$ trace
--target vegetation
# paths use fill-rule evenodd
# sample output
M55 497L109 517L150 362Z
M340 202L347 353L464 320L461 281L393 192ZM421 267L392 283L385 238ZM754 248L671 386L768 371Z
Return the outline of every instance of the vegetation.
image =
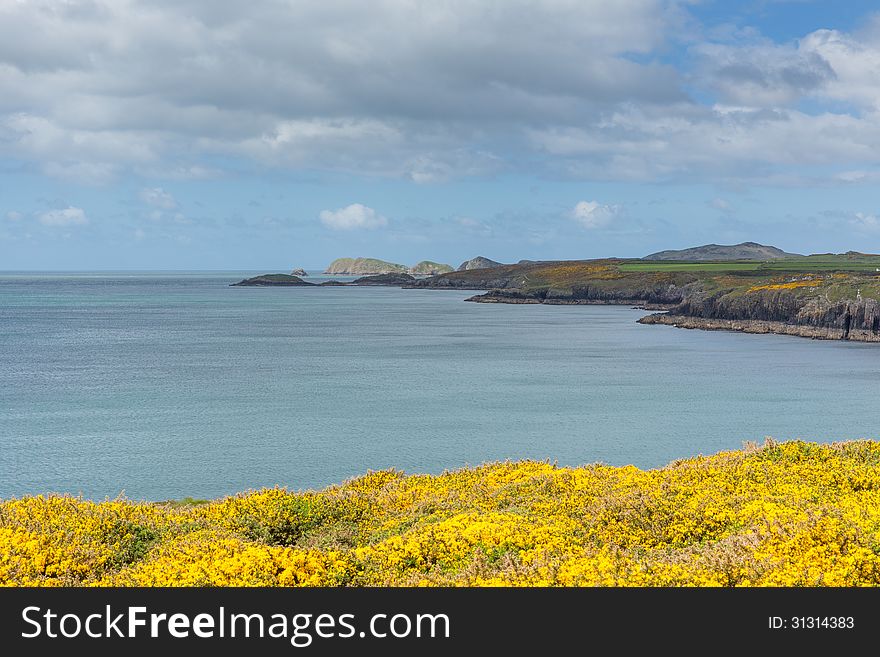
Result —
M758 271L765 263L754 261L699 262L653 261L636 261L634 262L624 262L619 265L619 270L623 272L666 272L673 271L706 272L747 271Z
M362 274L408 273L408 267L404 265L389 262L373 258L362 258L339 258L330 263L325 273L332 274L351 274L355 275Z
M860 272L877 272L880 268L880 255L851 253L849 254L823 254L793 257L764 261L747 260L729 261L707 261L695 262L638 260L621 262L618 269L625 272L653 272L676 271L709 272L740 271L757 271L766 273L837 271Z
M8 585L215 585L329 586L387 585L526 585L844 586L880 584L880 442L863 441L826 445L804 442L767 443L763 446L679 461L657 470L597 465L563 469L544 462L499 463L432 476L378 471L321 492L294 493L271 488L203 504L153 504L118 500L99 503L62 496L16 498L0 503L0 583Z
M435 275L452 272L453 268L449 265L426 260L422 261L411 267L404 265L385 261L373 258L339 258L330 263L325 273L331 274L366 275L372 275L393 273L421 275Z
M454 271L453 267L448 264L434 262L425 260L418 263L408 270L410 274L421 275L436 275Z

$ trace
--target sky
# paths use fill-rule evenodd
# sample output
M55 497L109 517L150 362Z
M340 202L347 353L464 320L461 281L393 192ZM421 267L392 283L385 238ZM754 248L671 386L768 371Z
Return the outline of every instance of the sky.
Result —
M321 269L336 257L374 257L410 265L425 259L456 264L479 254L497 260L638 257L663 249L752 240L797 252L880 252L880 18L877 2L621 0L249 0L0 0L0 270L202 269L284 271L292 268Z

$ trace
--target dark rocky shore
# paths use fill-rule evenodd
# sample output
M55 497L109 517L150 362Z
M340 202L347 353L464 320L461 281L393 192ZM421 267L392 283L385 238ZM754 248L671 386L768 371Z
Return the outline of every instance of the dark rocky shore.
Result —
M715 295L702 298L695 296L670 309L669 313L647 316L638 321L645 324L662 324L685 328L698 328L708 330L728 330L752 333L776 333L820 339L836 339L871 342L880 342L880 303L873 299L842 300L834 303L823 298L798 297L786 290L761 292L749 295Z
M710 319L669 314L653 314L640 319L638 323L647 324L666 325L687 329L720 330L759 334L777 334L828 340L845 340L865 342L880 342L880 333L863 329L850 329L848 332L840 328L791 324L779 321Z

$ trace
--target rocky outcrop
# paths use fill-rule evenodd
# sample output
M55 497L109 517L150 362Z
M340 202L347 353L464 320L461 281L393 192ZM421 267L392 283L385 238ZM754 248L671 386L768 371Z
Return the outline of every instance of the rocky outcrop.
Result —
M308 274L305 269L299 268L298 268L291 270L290 275L302 277L306 277L309 275Z
M314 284L307 282L296 276L285 274L266 274L250 278L231 284L231 286L258 286L262 287L267 286L314 286Z
M465 271L477 269L485 269L502 266L503 264L481 256L479 256L463 262L458 268L457 271Z
M352 282L351 285L370 286L402 286L410 284L416 280L414 276L404 273L390 273L384 274L361 277Z

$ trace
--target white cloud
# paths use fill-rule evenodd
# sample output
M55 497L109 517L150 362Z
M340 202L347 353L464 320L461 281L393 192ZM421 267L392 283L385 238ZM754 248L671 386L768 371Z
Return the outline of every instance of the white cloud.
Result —
M779 182L770 174L787 173L795 183L801 167L826 167L836 162L875 164L880 147L880 117L858 117L836 113L809 114L791 109L760 109L717 106L706 108L684 104L673 111L666 108L625 106L598 123L583 127L552 128L531 131L533 145L558 158L558 164L572 175L602 179L652 181L678 179L721 181Z
M856 212L853 217L850 223L858 230L873 232L880 231L880 219L877 215L868 213Z
M203 179L225 175L214 163L229 163L230 172L256 165L398 177L424 184L511 171L618 180L796 181L801 166L815 166L831 182L836 171L871 169L880 151L880 18L855 31L817 30L792 43L777 43L746 30L699 44L684 29L695 24L681 0L509 0L500 12L495 3L454 0L443 2L325 0L218 2L199 0L35 0L0 4L0 158L20 161L51 176L101 185L129 172L155 179ZM683 40L693 45L682 56L666 57ZM679 71L661 61L680 60Z
M177 203L173 195L165 191L161 187L156 188L146 188L141 191L139 196L142 201L151 206L166 210L177 208Z
M811 49L761 41L757 43L735 44L723 44L709 43L696 46L692 50L700 62L698 77L701 84L714 90L726 103L748 107L777 107L792 104L805 96L819 94L837 75L827 60Z
M778 44L766 39L754 38L726 43L705 43L691 49L699 63L696 79L701 84L715 90L725 102L751 107L776 107L793 104L805 98L839 101L870 110L880 110L880 17L874 15L863 29L853 33L827 29L819 29L807 34L793 44Z
M496 171L502 158L493 147L518 138L520 126L538 120L578 121L620 101L666 102L684 98L675 70L648 56L637 62L632 54L650 55L683 20L677 4L661 0L510 0L504 12L484 2L414 3L402 0L381 0L366 4L349 0L300 0L296 3L256 0L250 3L148 0L34 0L28 3L0 2L0 154L35 163L50 175L104 183L127 171L173 171L184 177L205 175L204 157L238 156L281 167L303 167L405 177L421 183Z
M835 74L833 80L821 90L822 95L832 99L861 106L875 110L880 110L880 17L875 16L869 23L867 28L856 34L849 34L834 30L817 30L800 40L799 49L813 53L826 61Z
M714 198L707 204L711 207L721 212L728 213L734 209L728 200L721 198Z
M83 209L71 206L64 209L60 209L52 210L42 213L37 216L38 221L44 225L48 226L57 227L83 225L88 223L88 219Z
M18 221L22 219L23 215L16 211L9 211L6 215L7 219L11 221Z
M334 211L325 210L320 213L320 219L323 225L334 230L371 229L387 226L388 220L371 208L358 203L356 203Z
M90 185L101 185L111 182L116 176L119 171L119 167L116 163L102 162L65 161L67 162L48 161L43 164L43 171L48 175L54 177Z
M841 171L834 175L834 179L841 182L849 183L875 182L880 181L880 171L852 170L845 171Z
M590 229L600 228L608 225L615 217L619 212L618 206L608 205L604 205L594 201L579 201L569 212L569 216L585 228Z

